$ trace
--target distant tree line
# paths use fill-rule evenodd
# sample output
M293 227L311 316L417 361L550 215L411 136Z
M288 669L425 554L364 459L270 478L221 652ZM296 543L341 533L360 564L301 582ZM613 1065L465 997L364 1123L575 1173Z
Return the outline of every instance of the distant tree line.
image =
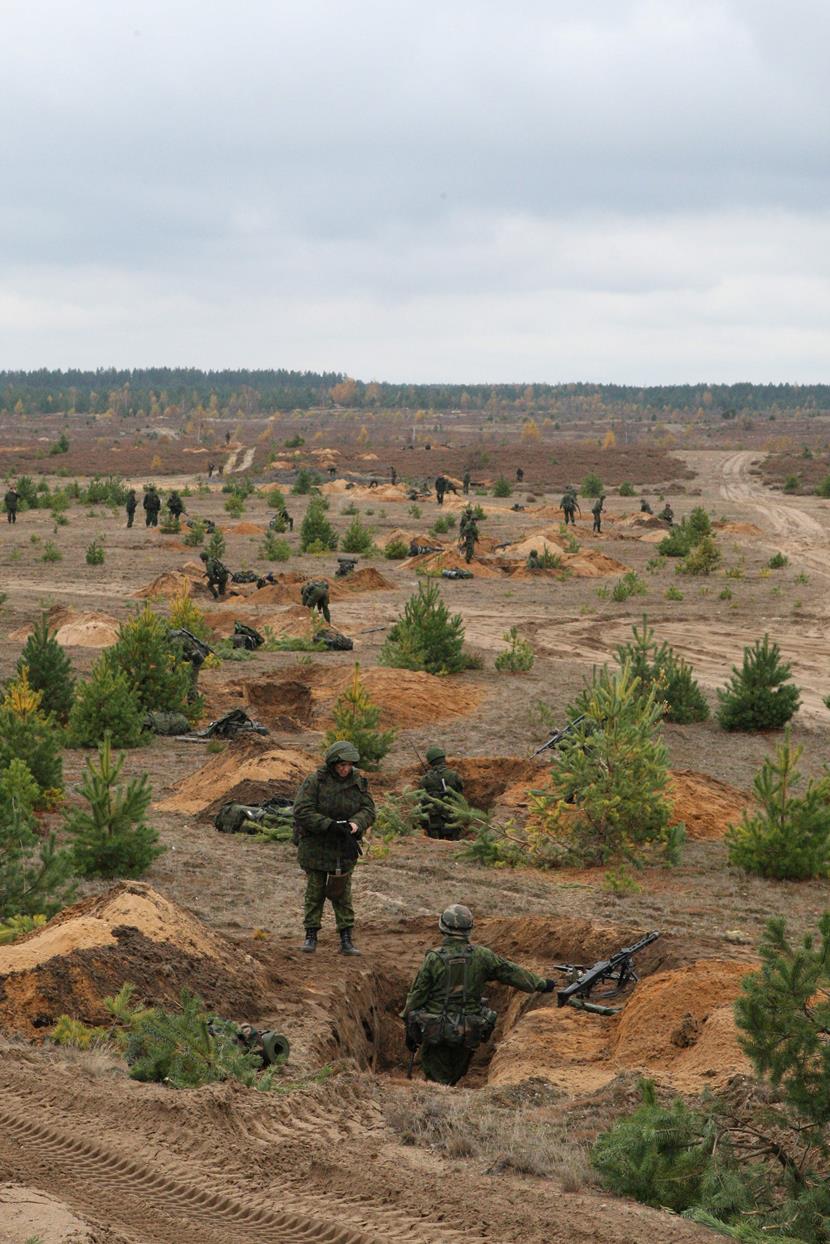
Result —
M583 383L550 384L395 384L360 381L339 373L233 369L210 371L187 368L0 371L0 410L23 414L54 413L97 414L155 418L162 415L251 416L317 408L371 410L471 411L493 415L512 410L564 418L642 415L664 419L674 414L730 419L738 415L792 413L811 415L830 411L830 385L754 384L633 386Z

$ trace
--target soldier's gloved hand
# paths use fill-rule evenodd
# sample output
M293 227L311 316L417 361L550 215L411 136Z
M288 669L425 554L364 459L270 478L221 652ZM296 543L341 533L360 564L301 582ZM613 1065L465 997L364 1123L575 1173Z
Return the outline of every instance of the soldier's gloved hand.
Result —
M351 826L349 820L336 820L334 823L334 827L338 832L347 837L351 835Z
M549 978L545 980L545 984L541 992L548 993L554 992L557 987L556 980Z

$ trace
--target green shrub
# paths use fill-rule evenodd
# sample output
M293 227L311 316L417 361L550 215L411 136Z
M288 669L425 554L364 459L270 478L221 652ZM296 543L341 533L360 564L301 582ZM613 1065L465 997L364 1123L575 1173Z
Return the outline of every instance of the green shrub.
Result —
M721 559L721 553L713 537L705 534L691 549L676 568L676 573L693 576L708 575L720 565Z
M205 550L210 558L221 560L226 551L226 541L221 531L218 527L210 536L206 545Z
M665 642L658 644L645 616L640 630L635 624L632 628L632 640L616 648L615 657L621 667L628 666L638 681L637 695L646 696L653 692L658 702L662 701L666 720L680 724L706 720L709 715L709 706L693 674L692 667Z
M799 477L793 474L790 474L786 476L783 486L783 492L787 494L793 494L798 492L799 486Z
M493 486L492 495L495 497L503 498L511 496L513 491L511 485L504 475L500 475Z
M10 918L43 914L50 916L71 900L71 862L67 852L57 850L55 834L51 833L44 837L38 835L34 809L41 796L41 788L24 760L14 757L0 769L0 918L7 922Z
M730 825L726 838L730 863L752 873L779 880L804 880L816 877L826 877L830 871L830 778L826 777L817 782L809 781L803 795L793 794L802 779L796 765L803 749L793 746L788 729L784 741L779 747L774 758L766 757L753 783L759 810L745 811L738 825Z
M410 597L405 606L403 615L393 624L379 655L380 664L396 668L419 670L441 675L459 672L468 666L464 650L464 628L460 614L451 616L442 599L437 585L420 583L416 594Z
M243 498L237 493L233 493L225 500L224 507L225 511L230 515L235 518L241 517L245 510Z
M17 664L17 674L21 674L24 666L27 670L29 686L41 695L40 708L44 714L53 714L58 721L65 722L72 706L75 685L70 661L63 649L58 643L48 621L48 616L44 613L36 624L23 649Z
M580 490L582 497L598 498L605 492L601 478L596 473L589 473L583 479Z
M825 498L830 498L830 475L827 475L816 488L816 495Z
M70 445L66 435L63 431L58 440L51 445L49 449L49 454L53 456L64 454L69 452Z
M76 483L77 498L80 502L88 505L103 504L120 508L126 503L128 491L121 479L112 475L106 477L95 475L85 489L80 489Z
M623 602L633 596L647 594L647 586L639 577L636 572L628 571L615 584L611 593L612 599L617 602Z
M765 633L763 640L745 648L741 671L734 667L728 684L717 692L720 706L716 715L720 725L727 730L757 730L780 729L790 720L799 707L800 699L799 689L791 682L791 665L781 662L780 648Z
M789 560L787 556L779 551L774 554L769 560L767 564L770 569L777 569L785 567L789 564Z
M498 654L495 660L495 668L501 672L519 673L529 671L534 664L535 654L531 644L519 634L517 627L513 626L502 635L503 640L509 644L508 650Z
M327 551L337 550L338 542L337 534L326 516L325 509L320 498L313 498L309 504L301 525L300 536L300 544L302 552Z
M159 844L158 833L144 821L153 794L146 774L131 779L125 787L118 782L124 763L124 754L114 759L108 736L100 746L97 757L87 760L86 772L77 792L87 801L88 807L73 807L65 815L64 829L71 843L72 860L79 874L85 877L139 877L164 850Z
M284 509L286 504L284 495L280 489L276 488L271 488L266 495L266 503L268 507L278 510Z
M625 481L619 486L619 496L630 497L635 495L635 490L632 483Z
M119 748L134 748L142 743L144 713L134 687L122 671L114 668L103 655L93 667L89 680L78 687L69 718L67 743L73 747L97 747L108 734L113 745Z
M86 548L85 558L87 565L99 565L104 563L105 559L105 552L101 541L95 540Z
M341 513L344 516L353 516L358 514L359 510L357 506L354 502L351 502L342 508Z
M666 600L677 601L682 601L684 598L684 594L675 585L669 586L664 594Z
M412 517L416 519L420 519L422 512L420 506L414 503L408 507L408 514Z
M385 558L392 560L401 560L407 558L409 554L409 547L401 538L395 538L387 543L383 550Z
M203 522L199 520L192 520L192 525L187 531L183 538L183 543L189 547L197 547L203 544L205 536L205 526Z
M260 556L271 561L284 562L289 560L291 556L291 547L287 541L279 538L273 529L269 529L266 533L260 549Z
M303 467L298 473L295 481L292 487L291 492L296 495L307 495L312 492L319 481L319 477L313 472Z
M361 759L361 767L370 770L378 768L380 762L390 749L396 736L396 730L382 731L378 729L381 709L372 702L359 677L359 664L355 663L353 680L335 702L332 713L334 725L325 735L324 744L325 749L340 740L348 740L357 748Z
M356 515L352 520L341 541L342 552L358 554L368 554L372 548L372 535L370 530Z
M39 913L34 915L14 915L0 921L0 946L10 944L29 933L44 926L48 920L44 914ZM0 903L2 903L2 880L0 880ZM0 864L0 877L2 874L2 864Z
M189 701L192 685L191 667L169 643L166 622L145 605L143 609L120 626L116 643L106 651L104 658L114 672L121 672L132 688L142 711L180 712L192 720L199 708Z
M305 443L303 436L297 433L285 440L284 447L288 449L293 449L302 447Z
M437 535L446 534L456 523L455 516L443 515L437 518L430 529L431 533Z
M44 562L52 563L61 561L63 555L57 546L50 540L45 543L41 559Z
M62 787L61 737L52 717L44 714L40 707L42 696L39 691L34 691L29 684L27 667L22 666L17 678L8 685L0 709L0 771L6 769L15 758L24 761L39 787L38 806L46 805Z

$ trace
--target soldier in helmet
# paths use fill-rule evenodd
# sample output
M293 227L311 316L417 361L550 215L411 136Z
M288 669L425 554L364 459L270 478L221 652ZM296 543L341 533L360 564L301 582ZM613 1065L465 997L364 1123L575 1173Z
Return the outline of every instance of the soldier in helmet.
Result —
M214 557L204 551L199 554L200 558L205 564L205 569L204 573L208 581L208 586L215 600L225 595L230 575L228 569L218 558Z
M331 625L331 616L329 606L329 583L325 580L312 580L305 583L301 590L301 602L303 606L313 611L315 609L322 614L327 624Z
M526 568L529 570L536 570L545 568L543 562L536 549L532 549L528 555L526 562Z
M333 744L325 753L325 763L306 779L299 788L294 804L295 837L298 843L298 863L307 875L304 906L305 941L301 949L310 953L315 951L326 897L331 902L340 939L340 953L347 955L360 954L352 940L352 930L355 921L351 895L351 876L361 850L359 841L375 819L375 808L366 779L354 770L360 759L358 751L351 742L342 740Z
M497 1016L483 1004L481 995L485 982L494 980L529 993L554 991L555 983L498 955L487 947L470 944L473 915L467 907L456 903L445 910L439 920L439 929L444 936L441 947L428 951L407 996L402 1016L406 1023L406 1045L411 1051L421 1046L421 1065L427 1080L454 1086L466 1073L475 1049L492 1035Z
M463 795L463 782L460 773L446 765L446 755L443 748L434 744L426 750L426 759L429 766L419 782L419 789L424 793L421 800L422 823L428 837L457 840L459 831L451 827L453 808L451 800L445 798L453 791Z
M653 511L651 505L645 497L642 497L640 501L640 512L649 515L653 515Z
M603 494L595 500L592 507L593 523L593 532L597 534L601 534L601 520L604 510L605 494Z

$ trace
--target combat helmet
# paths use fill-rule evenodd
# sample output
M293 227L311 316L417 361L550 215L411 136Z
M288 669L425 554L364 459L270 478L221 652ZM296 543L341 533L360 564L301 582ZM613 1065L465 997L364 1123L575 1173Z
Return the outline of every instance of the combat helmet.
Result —
M339 740L330 746L325 754L325 763L329 766L333 766L339 763L345 763L358 764L360 760L360 756L358 751L352 743L346 740Z
M432 745L427 748L425 755L427 762L431 764L439 760L443 760L446 758L446 754L443 748L437 745Z
M442 913L439 919L439 930L446 934L467 934L473 928L473 915L468 907L458 904L453 904Z

